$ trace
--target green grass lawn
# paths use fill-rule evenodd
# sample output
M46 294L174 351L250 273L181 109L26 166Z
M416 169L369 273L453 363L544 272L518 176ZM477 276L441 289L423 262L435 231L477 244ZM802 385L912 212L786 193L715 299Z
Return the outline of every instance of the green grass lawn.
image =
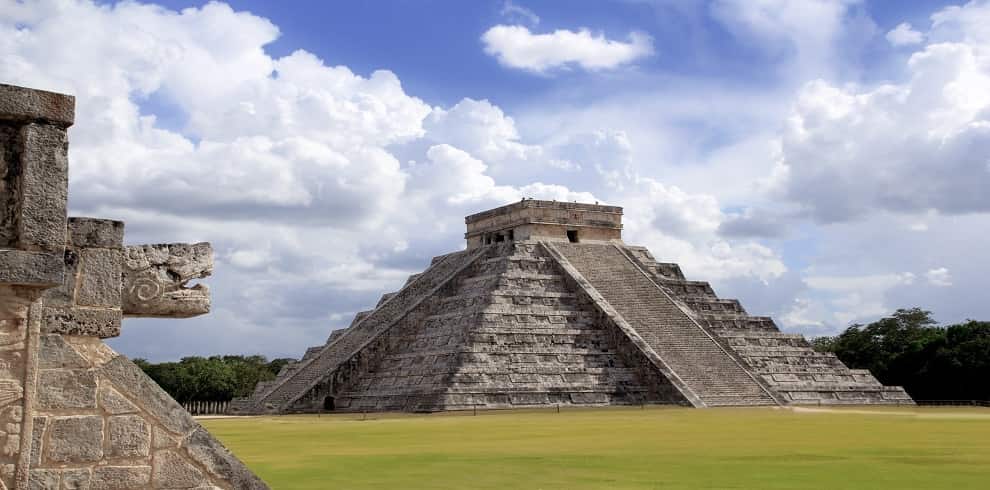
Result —
M203 420L203 424L274 489L430 488L459 489L741 488L746 489L797 488L977 488L990 489L990 409L941 408L877 409L864 414L864 408L822 412L771 409L607 408L501 412L421 415L375 414L361 421L361 415L297 416Z

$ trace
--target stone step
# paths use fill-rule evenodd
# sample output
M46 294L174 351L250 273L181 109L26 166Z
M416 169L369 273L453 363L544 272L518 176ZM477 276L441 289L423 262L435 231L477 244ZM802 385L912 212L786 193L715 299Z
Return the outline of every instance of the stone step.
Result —
M430 296L442 285L451 280L454 274L468 266L481 255L480 251L449 254L435 259L431 267L414 281L406 285L389 300L355 323L333 343L327 345L318 355L304 363L287 379L283 380L271 389L267 394L256 401L255 408L259 411L264 411L267 406L283 408L292 401L304 395L309 388L331 375L339 365L357 353L359 349L382 333L402 317L404 313Z
M729 404L731 399L738 399L740 404L748 405L760 399L765 405L776 403L760 384L699 325L673 302L654 281L640 270L619 248L609 245L560 243L552 245L637 332L689 388L703 400L712 399L717 404ZM663 281L664 287L674 284L692 294L714 294L708 284L689 281Z

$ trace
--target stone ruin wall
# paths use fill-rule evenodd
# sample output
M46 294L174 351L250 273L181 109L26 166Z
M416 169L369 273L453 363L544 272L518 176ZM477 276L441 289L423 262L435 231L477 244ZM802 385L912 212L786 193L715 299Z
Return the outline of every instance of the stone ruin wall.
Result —
M119 335L123 316L187 317L208 312L209 298L204 287L186 288L185 281L210 274L213 254L208 244L123 247L123 222L66 217L67 183L67 129L75 118L73 97L0 84L0 199L4 204L0 216L0 489L142 489L149 488L260 489L268 488L135 365L101 341Z

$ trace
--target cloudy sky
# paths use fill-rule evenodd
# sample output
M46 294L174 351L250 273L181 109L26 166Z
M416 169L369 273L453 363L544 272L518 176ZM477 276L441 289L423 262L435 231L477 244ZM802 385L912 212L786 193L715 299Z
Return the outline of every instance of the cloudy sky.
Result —
M852 322L870 321L899 307L924 306L943 322L990 318L986 296L990 216L990 2L813 0L491 1L292 2L167 0L156 4L81 0L0 0L0 81L77 95L77 120L70 132L71 214L126 220L128 242L211 241L217 252L212 314L191 320L128 320L114 347L131 356L162 360L196 354L247 353L296 357L428 264L432 256L463 248L463 216L525 197L604 202L625 207L626 242L648 246L662 260L679 262L689 278L710 281L722 297L738 297L752 314L772 314L783 329L813 336L837 332Z

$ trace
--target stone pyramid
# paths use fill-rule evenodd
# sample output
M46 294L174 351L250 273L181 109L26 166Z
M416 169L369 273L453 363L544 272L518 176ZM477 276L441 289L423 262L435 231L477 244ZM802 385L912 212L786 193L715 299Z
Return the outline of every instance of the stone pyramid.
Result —
M621 207L525 200L467 217L467 250L436 257L423 273L412 276L398 292L384 294L374 309L357 315L349 328L333 331L325 344L308 349L302 359L285 367L273 381L258 384L252 396L233 401L230 412L243 414L333 411L428 411L568 405L676 404L698 407L803 404L911 404L911 398L899 387L884 387L867 371L849 369L832 354L815 352L801 335L781 333L770 318L749 315L736 300L718 298L708 283L686 280L676 264L657 262L646 248L629 246L621 241Z

